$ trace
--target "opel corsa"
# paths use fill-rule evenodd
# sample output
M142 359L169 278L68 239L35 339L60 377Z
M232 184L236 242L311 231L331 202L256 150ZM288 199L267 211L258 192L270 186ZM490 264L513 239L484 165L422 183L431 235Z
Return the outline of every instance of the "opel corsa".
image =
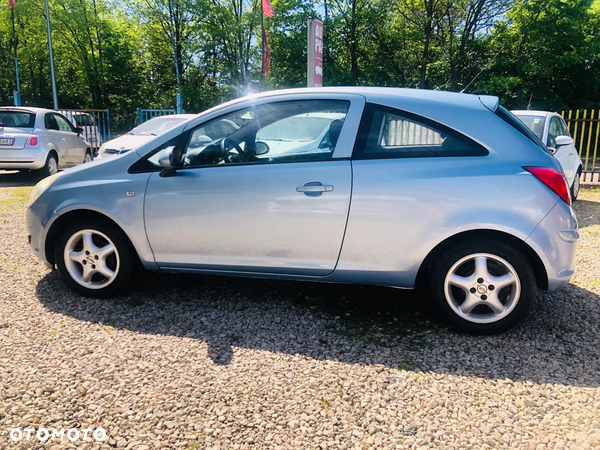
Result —
M147 270L382 285L405 288L426 287L435 307L449 323L466 332L485 334L502 332L526 317L539 290L554 292L568 283L574 271L577 228L569 190L559 164L535 135L492 97L408 89L382 88L320 88L269 92L232 101L200 114L126 154L77 167L45 179L34 188L26 215L33 253L58 270L65 283L83 296L106 297L122 291L142 266Z

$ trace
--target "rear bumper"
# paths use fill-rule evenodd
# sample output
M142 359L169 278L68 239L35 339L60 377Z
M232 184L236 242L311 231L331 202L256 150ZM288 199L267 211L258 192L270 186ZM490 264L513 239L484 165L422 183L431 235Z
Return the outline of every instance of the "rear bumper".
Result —
M0 149L0 169L31 169L33 170L42 168L45 165L47 153L40 148L26 148L18 150L10 150Z
M548 293L556 291L568 284L575 270L575 264L576 244L579 236L577 230L577 221L572 209L565 202L559 201L540 223L530 235L526 241L539 255L545 267L548 278Z

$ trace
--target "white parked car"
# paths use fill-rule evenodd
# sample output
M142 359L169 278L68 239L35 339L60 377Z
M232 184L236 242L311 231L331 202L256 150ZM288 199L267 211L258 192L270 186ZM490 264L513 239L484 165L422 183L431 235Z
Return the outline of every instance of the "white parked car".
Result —
M74 126L66 117L52 110L29 107L0 107L0 170L37 170L44 177L55 174L61 169L92 161L92 153L90 144L81 136L83 129Z
M582 172L582 163L567 126L564 120L560 115L553 112L541 111L518 110L511 112L515 115L548 147L553 155L560 163L571 190L572 200L576 200L579 191L580 181L580 176Z
M104 158L121 154L128 152L142 145L151 140L155 137L171 129L175 126L197 116L193 114L175 114L156 117L143 123L126 134L118 137L107 142L100 147L99 154L99 158Z

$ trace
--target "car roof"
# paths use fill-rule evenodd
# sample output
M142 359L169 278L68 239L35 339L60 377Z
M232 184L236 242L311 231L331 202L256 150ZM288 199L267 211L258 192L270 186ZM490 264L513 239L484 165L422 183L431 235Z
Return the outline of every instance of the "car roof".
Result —
M35 107L9 106L3 106L5 107L0 107L0 111L18 111L31 113L46 112L57 112L49 109Z

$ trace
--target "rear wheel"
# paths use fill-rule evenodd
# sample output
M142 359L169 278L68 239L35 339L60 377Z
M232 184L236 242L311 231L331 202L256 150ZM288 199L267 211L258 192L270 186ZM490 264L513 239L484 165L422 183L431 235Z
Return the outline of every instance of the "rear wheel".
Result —
M536 282L533 268L525 256L515 247L500 241L490 240L472 240L463 242L447 250L441 257L433 269L430 282L431 296L435 307L450 324L463 331L474 334L493 334L505 331L521 321L531 308L537 293Z
M576 200L578 196L580 188L580 179L582 170L580 166L577 172L572 185L571 188L571 195L572 201Z
M139 261L132 246L122 231L113 225L101 221L91 220L76 223L67 228L60 237L55 248L55 260L60 274L66 284L75 291L83 296L100 298L111 296L120 291L129 283L137 272Z
M39 175L43 178L45 178L51 175L58 173L58 158L56 154L52 150L48 156L45 164L42 168L38 170Z

